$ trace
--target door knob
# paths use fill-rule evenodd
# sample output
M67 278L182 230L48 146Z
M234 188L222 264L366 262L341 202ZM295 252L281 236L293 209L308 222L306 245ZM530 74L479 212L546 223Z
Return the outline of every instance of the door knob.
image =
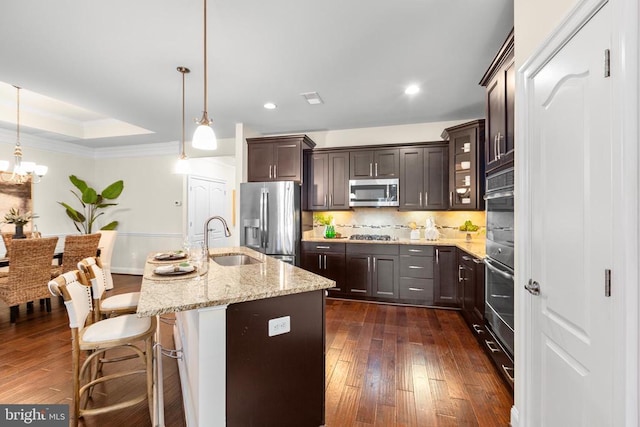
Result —
M540 293L540 286L538 282L531 279L530 278L528 282L525 286L525 289L530 293L533 295L539 295Z

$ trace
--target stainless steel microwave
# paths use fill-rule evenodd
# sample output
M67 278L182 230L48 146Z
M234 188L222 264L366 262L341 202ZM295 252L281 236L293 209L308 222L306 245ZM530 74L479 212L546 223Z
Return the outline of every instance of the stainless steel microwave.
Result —
M399 180L397 179L373 179L349 180L349 195L350 193L349 204L350 207L378 207L399 206Z

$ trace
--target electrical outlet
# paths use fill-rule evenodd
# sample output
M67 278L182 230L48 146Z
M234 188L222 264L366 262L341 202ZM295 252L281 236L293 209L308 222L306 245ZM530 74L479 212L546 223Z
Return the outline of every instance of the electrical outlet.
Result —
M290 322L290 316L279 317L281 318L269 319L268 325L269 337L289 333L291 329Z

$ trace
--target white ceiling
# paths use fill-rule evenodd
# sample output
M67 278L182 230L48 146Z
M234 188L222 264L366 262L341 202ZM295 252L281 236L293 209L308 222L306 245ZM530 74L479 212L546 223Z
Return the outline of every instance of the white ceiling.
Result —
M219 139L234 137L235 123L242 123L260 134L271 134L355 128L477 118L484 115L484 89L477 84L513 25L513 0L208 0L208 22L209 112ZM21 96L23 132L91 147L103 147L174 141L181 136L181 76L176 66L190 67L186 87L187 140L195 127L191 119L199 117L203 108L203 0L112 0L103 2L75 0L23 0L0 2L0 81L73 105L66 107L58 104L48 113L35 101L29 106L29 96ZM76 133L41 129L28 115L53 116L81 128L123 122L153 132L127 137L97 137L95 132ZM15 109L15 91L0 89L0 109ZM325 104L309 106L300 94L317 90ZM423 91L411 97L403 93L406 84L418 83ZM0 127L14 129L11 114L0 115ZM265 110L262 105L269 100L279 106L274 110Z

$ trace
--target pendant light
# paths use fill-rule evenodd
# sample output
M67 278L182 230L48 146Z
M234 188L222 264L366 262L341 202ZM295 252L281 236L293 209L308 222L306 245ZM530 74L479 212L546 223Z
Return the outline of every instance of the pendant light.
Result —
M176 163L174 169L174 173L179 174L190 174L190 167L189 162L185 153L185 86L185 75L191 71L187 68L182 66L176 68L182 75L182 133L180 147L181 145L181 152L177 162Z
M10 162L6 160L0 160L0 178L2 181L16 183L23 183L27 181L30 176L34 178L33 182L38 183L41 179L48 171L48 167L44 165L39 165L34 162L26 161L22 161L22 151L20 139L20 87L15 86L17 93L17 100L16 139L16 143L14 147L14 162L12 170L9 171Z
M192 147L203 150L217 150L217 140L213 129L211 125L213 121L209 118L207 110L208 104L207 66L207 0L204 0L204 108L202 118L198 121L196 118L197 127L192 140Z

